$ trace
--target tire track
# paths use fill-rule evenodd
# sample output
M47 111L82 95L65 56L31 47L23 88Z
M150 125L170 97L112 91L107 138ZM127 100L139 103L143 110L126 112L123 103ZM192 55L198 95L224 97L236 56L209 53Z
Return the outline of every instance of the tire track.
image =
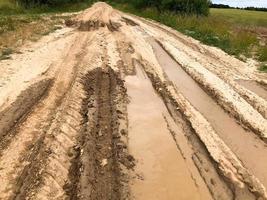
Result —
M127 147L121 139L122 135L119 131L118 116L118 112L114 103L115 103L118 94L124 91L122 83L113 70L104 64L102 68L97 68L86 75L84 79L84 86L87 93L87 98L84 102L85 110L84 115L86 120L85 129L80 141L80 147L82 152L80 159L81 164L79 190L80 194L76 194L82 199L121 199L123 194L127 188L122 188L122 180L123 174L120 164L121 163L125 166L132 168L132 159L123 148Z
M233 66L229 66L229 73L222 71L229 63L221 52L199 44L189 38L173 34L169 29L141 19L137 20L113 9L105 3L97 3L92 7L65 23L74 26L65 32L75 34L62 36L61 49L64 45L69 48L60 53L57 48L54 60L58 60L51 66L46 65L50 63L45 54L45 66L37 67L30 73L30 67L25 66L18 74L31 74L19 89L29 86L5 112L0 114L0 139L0 180L0 199L46 199L50 200L73 199L113 200L130 199L181 199L187 197L191 199L242 200L267 199L266 191L265 147L263 142L253 134L249 134L238 125L228 124L228 119L235 121L223 109L235 109L236 117L243 119L260 133L265 134L264 120L258 112L264 113L264 106L258 107L264 101L232 81L234 77L255 79L254 74L250 76L246 70L238 70L236 60L232 58ZM161 55L154 50L148 40L152 35L183 65L180 72L176 62L160 62ZM3 96L0 100L5 105L14 100L17 92L12 92L13 86L8 84ZM220 108L219 114L209 107L203 109L203 105ZM15 77L14 83L20 83L25 81L22 77ZM228 105L222 109L217 103L221 102ZM36 54L32 54L35 62L41 51ZM257 156L261 157L260 161L254 161ZM223 124L218 119L227 119ZM223 66L217 71L216 66ZM183 78L187 76L192 82ZM221 54L222 59L217 61ZM129 152L133 152L134 158Z
M25 183L24 180L28 175L32 176L33 175L27 171L34 168L35 164L39 165L39 161L33 162L31 159L38 153L40 146L38 145L42 144L46 134L53 121L58 105L60 105L65 96L66 92L71 86L74 76L75 66L77 59L75 59L76 55L83 49L81 45L84 43L81 41L87 39L84 36L83 39L73 45L72 51L68 55L68 59L61 64L69 67L65 68L59 68L59 72L64 70L65 77L61 80L60 75L56 78L54 83L45 99L37 105L35 109L19 127L9 146L2 152L2 156L0 162L0 178L6 180L0 187L0 192L3 193L2 198L15 198L20 192L21 184ZM40 158L40 164L41 164L43 158Z

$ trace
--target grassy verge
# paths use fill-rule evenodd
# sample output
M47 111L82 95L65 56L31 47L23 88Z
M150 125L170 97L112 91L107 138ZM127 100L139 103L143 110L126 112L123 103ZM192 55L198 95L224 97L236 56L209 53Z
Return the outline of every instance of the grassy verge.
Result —
M116 8L142 17L152 19L171 27L204 43L205 44L218 47L230 54L234 55L240 59L250 58L254 58L263 63L260 64L265 66L267 62L267 12L251 11L228 9L211 9L211 14L207 17L183 16L168 12L160 13L155 9L151 8L143 10L138 10L128 4L118 4L110 3ZM89 7L94 0L86 0L82 2L50 7L46 6L37 7L28 9L24 9L12 2L14 0L0 0L0 54L7 49L12 49L18 46L26 40L31 39L35 40L39 37L55 30L55 25L62 23L62 17L55 17L58 13L79 11Z
M256 11L241 10L233 9L218 9L214 8L210 10L212 18L213 17L215 17L219 19L226 20L234 24L239 24L247 26L257 26L266 27L267 29L267 14L266 12Z
M9 59L11 54L17 51L18 48L28 41L36 41L43 36L48 34L62 27L65 17L61 16L49 15L39 15L36 14L32 15L20 15L0 16L0 60L5 59Z
M259 68L260 71L265 72L267 73L267 64L262 64Z
M94 0L85 0L81 2L69 3L67 3L59 5L50 6L46 5L42 5L28 8L24 8L19 5L14 1L16 0L0 0L0 16L17 15L22 15L20 14L28 15L50 13L56 13L71 12L75 12L80 11L87 8L91 5Z
M163 13L158 13L156 9L151 8L143 10L136 10L133 6L122 4L112 4L117 8L125 12L127 12L146 18L152 19L171 27L204 43L205 44L221 48L222 50L243 60L246 58L253 58L263 62L267 62L267 51L266 44L267 38L262 37L267 31L267 13L265 12L252 11L217 9L211 9L211 14L207 17L183 16L167 12Z
M64 22L64 20L70 16L60 15L60 13L67 12L74 12L82 10L89 7L92 1L90 0L86 0L83 2L50 7L46 6L35 7L27 9L21 7L11 0L0 0L0 59L9 59L11 54L17 51L18 47L22 46L27 40L36 41L44 35L46 35L54 31L60 27Z

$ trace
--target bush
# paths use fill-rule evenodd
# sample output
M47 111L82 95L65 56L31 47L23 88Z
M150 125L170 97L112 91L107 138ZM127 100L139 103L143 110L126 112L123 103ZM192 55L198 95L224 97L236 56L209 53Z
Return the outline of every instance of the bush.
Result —
M74 5L78 3L85 3L89 4L95 1L93 0L17 0L20 5L26 8L36 7L37 8L45 8L46 6L52 8L55 6L59 7L59 6L63 7L69 4Z
M266 61L267 61L267 47L261 47L259 51L259 60L263 62Z
M209 14L209 7L211 3L210 0L159 0L131 0L130 3L138 9L142 9L150 7L154 7L155 8L161 13L164 11L169 11L182 14L190 14L201 15L205 15L205 16ZM129 1L125 0L118 0L114 2L123 3L129 3Z

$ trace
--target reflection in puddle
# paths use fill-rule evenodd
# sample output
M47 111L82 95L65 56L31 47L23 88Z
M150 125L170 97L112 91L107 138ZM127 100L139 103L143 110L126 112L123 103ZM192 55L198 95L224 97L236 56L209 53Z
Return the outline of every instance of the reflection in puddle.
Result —
M170 118L167 110L162 100L155 92L149 78L148 78L140 65L136 64L136 75L126 77L126 86L130 102L128 106L129 132L129 147L130 153L134 156L137 161L135 172L141 175L141 179L134 179L131 184L131 190L136 200L150 200L158 200L191 199L189 200L211 199L210 195L207 189L204 191L196 186L184 159L178 150L176 144L169 131L164 116Z
M267 149L263 141L256 136L252 133L243 129L235 120L235 119L231 117L214 101L212 97L207 94L182 68L176 61L172 59L164 49L154 40L150 40L151 45L152 45L159 62L168 77L175 85L178 89L199 112L209 121L217 133L223 140L231 149L241 160L244 164L256 177L260 179L263 184L267 187ZM256 158L262 158L260 159L254 159Z

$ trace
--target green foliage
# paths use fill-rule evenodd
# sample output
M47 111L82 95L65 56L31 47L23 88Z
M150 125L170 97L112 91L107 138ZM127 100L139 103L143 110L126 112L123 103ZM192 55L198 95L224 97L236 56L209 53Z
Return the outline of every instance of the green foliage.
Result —
M5 17L9 15L31 15L47 13L69 12L74 12L82 10L87 8L96 0L46 0L42 0L42 2L46 2L47 3L41 4L40 5L41 1L33 0L0 0L0 17ZM27 2L27 4L24 3Z
M247 31L247 25L243 27L221 16L220 17L214 16L212 11L210 16L206 16L186 15L176 14L172 12L164 12L160 13L154 8L148 8L141 11L140 10L126 4L122 4L118 5L114 5L118 8L126 12L130 12L137 15L157 21L171 27L204 43L205 44L221 48L223 50L228 53L239 57L243 55L247 57L253 57L253 47L259 47L259 42L257 38L257 34ZM263 55L267 55L266 49L259 52L260 57L264 60ZM249 12L248 10L243 12ZM242 18L240 15L240 21Z
M6 32L11 31L15 31L16 29L24 24L28 24L41 18L37 15L27 15L23 16L17 15L15 15L11 17L9 16L1 16L0 19L0 35Z
M9 48L5 48L5 50L4 48L0 54L0 60L4 60L12 58L10 56L11 53L12 55L13 51L13 50Z
M209 10L210 0L129 0L114 0L113 2L123 3L132 4L135 8L139 9L152 8L156 8L159 13L160 13L167 11L183 14L206 15L210 14L209 13Z
M259 68L259 70L263 72L267 72L267 64L262 64Z
M252 11L233 9L217 9L213 8L209 10L212 17L217 18L221 20L230 22L237 25L246 26L258 26L267 27L267 12L256 11Z
M18 3L23 7L29 9L29 8L38 10L47 10L52 9L61 11L62 10L66 10L66 6L67 7L71 10L70 6L77 6L81 8L81 5L90 5L95 0L17 0Z
M259 60L263 62L266 61L267 61L267 47L265 46L266 47L261 47L259 51Z

